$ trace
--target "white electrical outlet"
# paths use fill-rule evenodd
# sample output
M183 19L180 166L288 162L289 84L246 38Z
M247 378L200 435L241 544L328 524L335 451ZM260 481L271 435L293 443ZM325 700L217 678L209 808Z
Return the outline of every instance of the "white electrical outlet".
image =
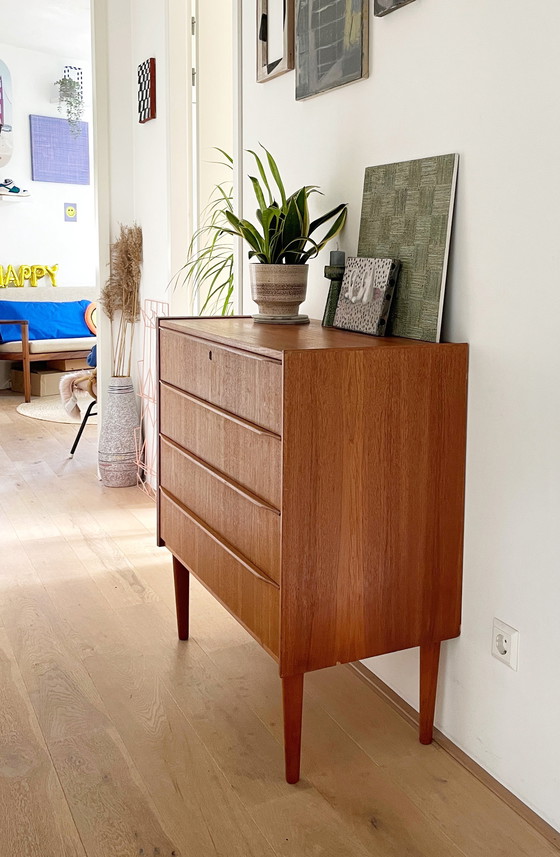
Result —
M519 631L498 619L494 617L493 622L492 643L491 654L516 672L518 668Z

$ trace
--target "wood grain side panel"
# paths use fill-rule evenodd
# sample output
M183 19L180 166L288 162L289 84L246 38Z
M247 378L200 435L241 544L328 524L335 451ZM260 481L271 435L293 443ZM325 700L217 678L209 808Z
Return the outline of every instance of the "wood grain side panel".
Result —
M417 349L291 353L285 355L282 571L281 675L288 675L457 636L460 623L466 412L467 347L462 345L424 346Z
M277 657L279 650L279 588L252 574L238 562L172 501L163 492L160 497L161 521L161 532L166 545L195 576L246 628L268 650Z
M279 434L281 430L282 367L280 362L264 356L234 349L199 339L167 329L160 329L160 378L164 381L256 424Z
M252 497L237 490L235 486L169 441L161 438L160 484L190 509L211 528L223 535L226 540L274 580L280 582L280 513Z
M279 509L281 501L281 440L270 433L257 431L239 421L234 420L201 402L162 383L160 387L160 430L166 436L233 479L242 486Z

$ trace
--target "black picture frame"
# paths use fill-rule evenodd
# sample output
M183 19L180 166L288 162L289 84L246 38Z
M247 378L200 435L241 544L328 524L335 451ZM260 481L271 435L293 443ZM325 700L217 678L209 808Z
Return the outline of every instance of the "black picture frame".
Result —
M414 1L415 0L374 0L374 16L381 17L386 15Z

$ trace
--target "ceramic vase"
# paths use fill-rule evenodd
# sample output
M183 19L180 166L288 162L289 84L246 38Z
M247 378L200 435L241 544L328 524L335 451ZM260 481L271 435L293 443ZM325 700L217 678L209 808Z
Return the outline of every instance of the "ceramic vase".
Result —
M135 431L139 426L139 419L137 401L132 382L131 377L112 377L108 389L108 393L104 406L98 456L99 468L102 484L107 487L129 487L137 484L137 472Z
M308 315L299 315L299 306L305 300L307 288L308 265L270 264L254 263L250 266L251 291L252 297L259 307L259 313L252 316L255 321L261 323L288 324L309 323Z

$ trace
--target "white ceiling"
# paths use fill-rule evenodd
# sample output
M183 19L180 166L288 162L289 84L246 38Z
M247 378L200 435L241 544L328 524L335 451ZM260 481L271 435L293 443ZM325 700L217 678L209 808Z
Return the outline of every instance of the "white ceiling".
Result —
M0 0L0 42L20 47L48 52L71 59L87 59L91 51L90 0Z

